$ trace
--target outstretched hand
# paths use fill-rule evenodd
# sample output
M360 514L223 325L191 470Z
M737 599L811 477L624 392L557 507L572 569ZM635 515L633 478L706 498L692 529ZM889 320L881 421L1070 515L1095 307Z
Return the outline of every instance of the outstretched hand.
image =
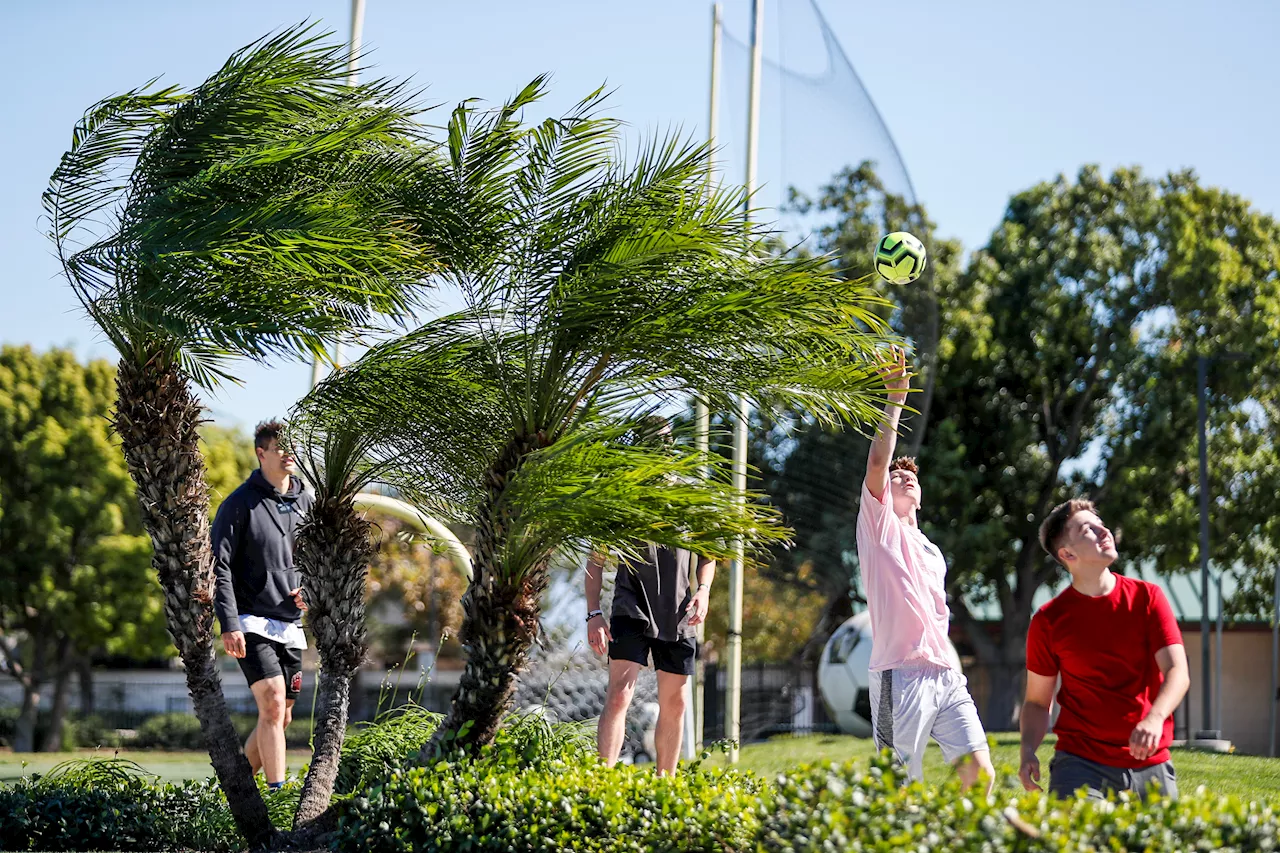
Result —
M891 352L890 366L882 367L880 373L884 377L890 401L899 405L905 401L910 385L911 373L907 365L905 349L893 345Z

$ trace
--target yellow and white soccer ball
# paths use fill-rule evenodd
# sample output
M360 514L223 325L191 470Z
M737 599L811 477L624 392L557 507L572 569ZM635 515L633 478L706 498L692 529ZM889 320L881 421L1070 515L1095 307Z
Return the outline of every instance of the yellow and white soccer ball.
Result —
M888 234L881 238L876 247L873 262L876 273L889 283L900 285L910 283L918 279L926 267L927 253L923 243L913 235L907 232L900 231Z

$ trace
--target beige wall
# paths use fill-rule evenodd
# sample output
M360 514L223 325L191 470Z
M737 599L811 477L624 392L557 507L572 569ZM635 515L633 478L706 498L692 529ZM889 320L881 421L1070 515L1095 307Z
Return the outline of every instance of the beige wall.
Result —
M1224 630L1223 637L1221 687L1222 691L1221 720L1214 722L1225 738L1233 742L1237 752L1260 755L1268 754L1270 735L1271 694L1272 636L1269 629L1250 629ZM1190 737L1202 728L1201 646L1199 626L1182 625L1184 641L1189 661L1191 685L1186 706L1190 716ZM1211 631L1210 648L1210 674L1216 664L1216 639ZM1183 716L1179 713L1178 722L1183 723Z

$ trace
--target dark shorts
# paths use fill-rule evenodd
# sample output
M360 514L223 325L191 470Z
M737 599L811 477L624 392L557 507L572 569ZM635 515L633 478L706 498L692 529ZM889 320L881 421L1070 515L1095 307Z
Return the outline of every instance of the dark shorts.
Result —
M671 641L664 641L646 636L647 623L641 620L624 616L614 616L610 623L611 641L609 645L609 657L614 660L623 660L648 665L651 653L655 670L682 675L693 675L696 652L696 638L690 638Z
M1085 787L1090 798L1105 799L1108 793L1126 791L1138 794L1145 801L1148 794L1148 788L1153 782L1163 797L1177 798L1176 774L1171 760L1144 768L1127 769L1108 766L1061 751L1056 751L1050 763L1049 793L1064 798L1073 796L1076 790Z
M301 650L289 648L282 643L251 633L245 633L246 655L238 660L239 666L245 675L250 686L261 680L277 676L284 677L286 698L296 700L301 690L301 671L302 657Z

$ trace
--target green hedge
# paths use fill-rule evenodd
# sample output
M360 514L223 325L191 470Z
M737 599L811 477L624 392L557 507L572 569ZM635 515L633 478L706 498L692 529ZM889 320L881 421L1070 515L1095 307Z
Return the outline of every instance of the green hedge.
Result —
M1112 851L1218 850L1265 851L1280 849L1280 821L1269 806L1196 791L1176 801L1155 800L1145 805L1126 795L1106 804L1079 799L1060 801L999 785L991 798L964 795L955 782L942 786L905 785L888 756L868 762L806 766L767 782L731 771L706 771L695 765L674 778L657 778L650 769L621 766L609 770L594 761L552 761L531 769L515 763L441 762L433 767L397 771L382 785L344 805L335 851L657 851L682 850L733 853L833 853L837 851Z
M212 780L163 785L145 777L137 765L117 759L67 762L44 776L26 777L10 787L0 789L0 850L80 851L89 850L153 851L179 848L220 852L239 849L239 837L222 795Z
M1004 782L990 798L962 794L954 782L943 786L904 785L890 759L803 767L769 780L730 770L711 770L696 762L674 777L657 777L650 768L601 766L581 728L552 726L534 718L517 718L479 759L442 759L427 767L406 766L431 721L424 716L416 729L403 717L397 734L344 754L344 772L361 783L357 795L341 797L334 851L580 851L644 853L675 850L726 853L834 853L838 851L1131 851L1197 850L1268 851L1280 849L1280 820L1269 806L1194 790L1175 802L1156 799L1145 805L1126 795L1113 802L1061 801L1022 793ZM28 778L0 791L0 850L234 850L241 844L215 783L159 784L142 776L140 767L118 760L73 761L45 776ZM266 795L273 822L282 829L290 824L300 785L294 778L283 792ZM377 741L378 726L365 731L365 746Z
M356 797L345 805L334 850L379 853L398 851L546 851L727 851L751 849L760 827L762 782L734 772L689 772L670 777L656 777L652 769L623 765L610 769L600 764L560 759L530 771L515 765L496 767L469 761L439 762L435 766L398 770L373 795Z
M1012 851L1206 851L1215 850L1264 851L1277 849L1280 822L1269 806L1195 791L1175 801L1154 798L1146 805L1128 794L1103 804L1079 797L1064 802L1040 794L1028 795L1010 786L998 786L991 798L963 795L955 781L941 787L901 784L900 772L886 755L869 762L816 765L781 775L775 781L772 804L756 849L770 853L813 853L897 850Z

